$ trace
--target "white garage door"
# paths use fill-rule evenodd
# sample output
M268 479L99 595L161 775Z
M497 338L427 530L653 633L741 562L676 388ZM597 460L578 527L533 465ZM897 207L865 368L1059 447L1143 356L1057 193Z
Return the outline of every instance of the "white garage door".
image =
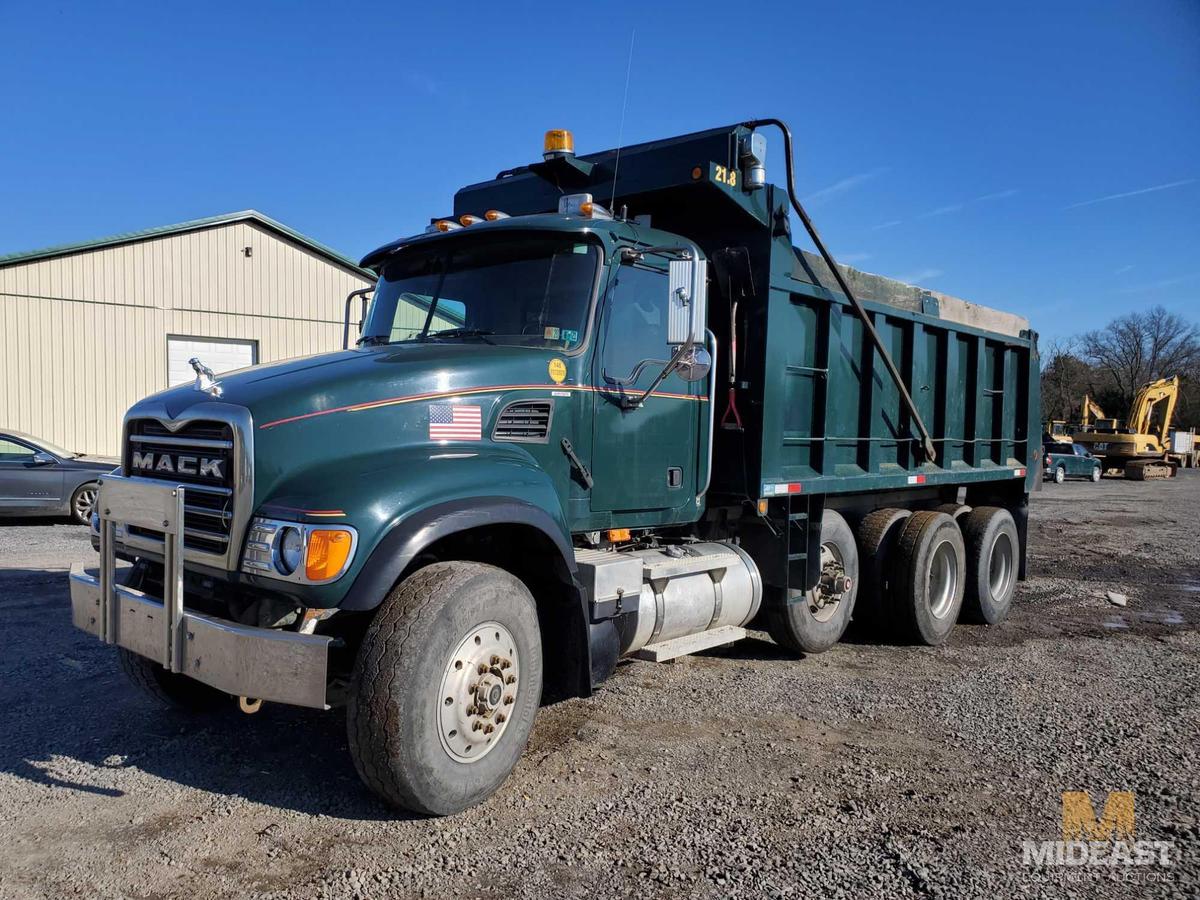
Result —
M196 374L189 363L190 358L197 357L217 374L253 365L257 362L257 347L255 341L230 340L198 337L172 337L168 338L168 383L173 386L194 380Z

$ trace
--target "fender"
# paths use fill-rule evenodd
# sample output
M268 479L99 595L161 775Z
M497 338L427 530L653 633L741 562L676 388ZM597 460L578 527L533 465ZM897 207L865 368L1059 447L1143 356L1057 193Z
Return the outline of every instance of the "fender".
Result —
M339 607L348 611L371 611L379 605L406 569L422 550L441 538L483 525L516 524L532 526L549 538L557 549L570 579L578 612L572 643L577 657L573 679L575 695L587 696L614 671L618 652L618 640L613 622L590 623L588 615L588 596L576 579L577 569L572 548L559 524L542 508L526 501L504 496L453 499L424 509L395 525L374 548Z
M527 501L504 496L455 499L428 507L403 520L390 530L374 548L339 607L349 611L369 611L378 606L404 571L423 549L441 538L479 526L503 524L530 525L546 535L558 549L567 572L575 579L576 568L573 551L560 526L545 510Z

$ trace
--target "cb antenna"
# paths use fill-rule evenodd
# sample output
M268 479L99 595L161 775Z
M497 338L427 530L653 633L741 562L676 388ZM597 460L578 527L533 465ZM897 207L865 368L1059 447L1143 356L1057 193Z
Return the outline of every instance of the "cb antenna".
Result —
M617 185L617 178L621 149L623 141L623 130L627 105L634 45L636 30L632 29L631 33L627 64L627 68L616 152L612 188L608 210L613 210Z

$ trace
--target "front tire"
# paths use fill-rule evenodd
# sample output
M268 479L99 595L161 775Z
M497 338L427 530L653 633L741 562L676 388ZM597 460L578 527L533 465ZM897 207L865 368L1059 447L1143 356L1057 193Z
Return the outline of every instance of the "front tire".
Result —
M827 650L841 639L851 619L859 584L859 556L854 536L841 514L827 509L823 515L821 530L821 575L818 584L807 591L791 591L791 598L778 591L766 598L768 631L777 643L793 652L811 654Z
M442 562L422 568L393 589L377 613L361 644L352 677L347 717L350 752L363 783L391 805L427 815L449 815L485 800L505 782L525 748L541 699L543 664L536 603L524 583L502 569L474 562Z
M88 525L98 496L99 486L96 482L80 485L72 494L69 513L73 521L78 524Z

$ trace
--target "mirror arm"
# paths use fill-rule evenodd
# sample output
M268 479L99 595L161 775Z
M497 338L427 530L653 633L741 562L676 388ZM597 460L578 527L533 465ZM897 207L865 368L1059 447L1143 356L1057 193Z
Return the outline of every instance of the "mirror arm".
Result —
M693 347L695 343L694 325L687 341L683 343L652 382L638 398L631 399L622 395L622 405L627 409L639 408L644 402L662 382L677 366L684 353Z
M693 258L692 248L685 246L656 246L642 249L626 248L621 250L622 261L629 262L641 261L646 254L667 255L674 255L683 260L689 260Z
M375 286L373 286L354 290L348 294L345 301L343 343L343 349L348 349L349 345L350 318L351 314L351 305L355 297L361 297L363 302L363 315L360 321L359 329L361 334L362 325L365 320L365 316L367 300L367 295L375 290Z

